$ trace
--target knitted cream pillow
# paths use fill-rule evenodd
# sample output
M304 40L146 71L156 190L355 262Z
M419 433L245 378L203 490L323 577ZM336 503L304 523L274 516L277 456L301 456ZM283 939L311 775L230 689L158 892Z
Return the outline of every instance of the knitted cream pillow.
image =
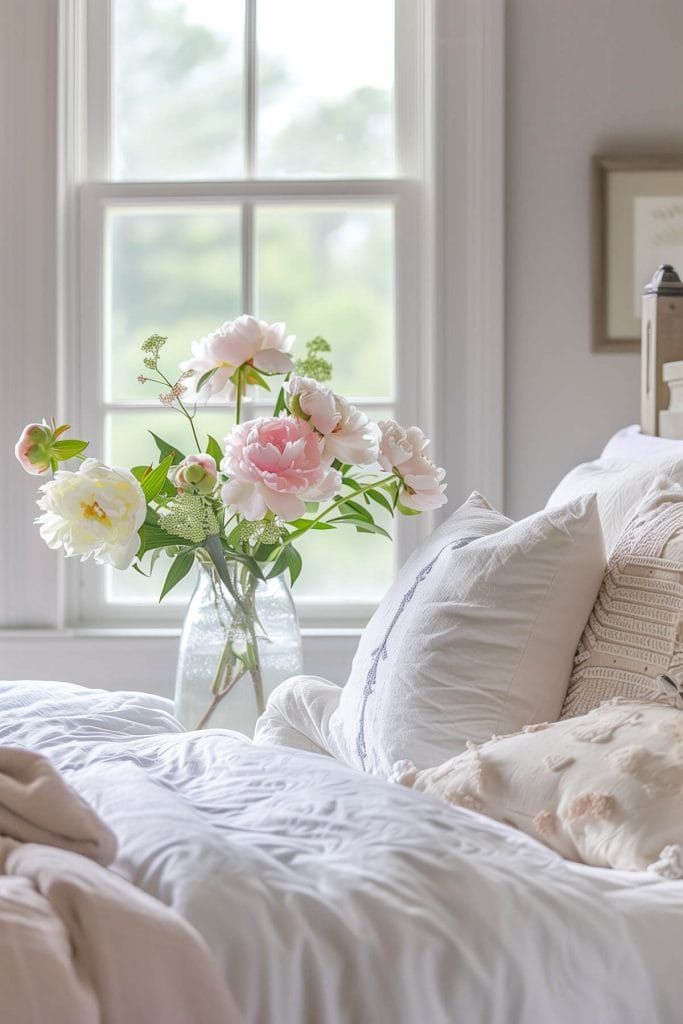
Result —
M650 699L658 690L657 678L664 675L670 678L672 689L683 683L683 487L662 478L655 482L622 533L610 557L596 602L579 644L561 718L583 714L607 700L618 696L637 699Z
M649 869L670 878L683 878L683 711L671 706L618 700L594 710L581 718L527 727L528 731L483 743L435 768L417 771L409 761L395 764L392 780L489 816L532 835L568 859L596 866L636 870Z

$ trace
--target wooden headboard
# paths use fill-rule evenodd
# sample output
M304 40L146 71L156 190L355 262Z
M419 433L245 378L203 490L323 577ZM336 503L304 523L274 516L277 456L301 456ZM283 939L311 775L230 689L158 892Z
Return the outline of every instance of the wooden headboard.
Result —
M669 416L670 395L674 393L678 376L683 380L683 283L671 265L661 265L644 290L642 302L641 346L641 429L645 434L683 438L683 408L680 415ZM665 371L664 366L676 362L681 362L680 368L671 366Z

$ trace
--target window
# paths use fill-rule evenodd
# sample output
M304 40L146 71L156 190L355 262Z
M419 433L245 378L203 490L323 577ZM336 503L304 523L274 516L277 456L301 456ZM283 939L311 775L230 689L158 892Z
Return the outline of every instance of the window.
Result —
M126 465L154 459L155 449L147 427L183 448L187 423L160 405L156 396L136 379L141 370L140 343L153 332L168 335L167 366L188 357L191 341L243 312L286 322L302 353L304 342L320 333L333 345L334 387L375 417L418 421L420 360L414 346L421 302L420 275L413 270L421 190L418 127L419 2L386 0L170 0L95 0L87 5L87 142L80 196L80 318L78 344L80 420L107 461ZM304 568L296 594L304 622L361 621L386 589L406 530L399 530L396 547L378 537L342 531L303 542ZM186 596L179 587L163 609L157 607L158 581L85 565L74 593L78 622L174 617ZM203 425L220 439L231 428L231 411L217 404L202 411ZM272 406L254 394L249 414L268 414Z
M112 264L112 252L126 242L130 255L128 287L141 289L139 273L162 275L164 261L145 259L145 232L163 231L162 242L181 245L188 275L200 260L211 262L211 271L200 275L204 292L194 307L210 327L225 316L248 309L259 286L257 241L285 231L282 221L298 205L317 214L371 213L395 248L388 285L393 288L393 320L383 337L393 344L393 381L359 396L369 408L396 408L397 418L419 422L434 439L435 454L448 473L451 508L477 486L494 504L502 502L504 0L395 0L393 42L393 145L384 146L394 165L330 174L317 163L314 178L303 179L297 152L317 153L322 140L310 132L277 171L217 168L214 148L172 147L183 108L207 94L217 97L216 79L161 80L166 94L177 94L164 131L153 139L150 122L136 129L147 147L133 154L121 134L135 113L152 117L151 80L167 60L163 52L152 61L141 33L136 48L145 76L136 87L127 72L118 136L111 130L116 108L113 9L102 0L35 0L1 6L0 64L12 89L0 90L2 137L0 284L6 390L0 413L5 441L0 454L10 497L4 504L0 546L0 653L7 678L61 678L118 689L123 684L169 695L176 658L180 608L162 608L160 620L155 600L112 600L101 573L70 563L45 547L36 530L36 482L18 472L11 444L26 423L52 414L91 436L94 449L124 452L125 432L115 433L113 424L160 413L155 404L136 407L139 395L123 393L131 378L120 349L105 374L105 339L123 336L133 355L138 340L114 313L110 288L126 285L125 266ZM343 681L357 640L343 625L362 621L372 604L358 593L352 607L337 610L323 599L300 601L304 624L318 621L321 629L304 628L307 670ZM227 137L227 116L242 161L262 129L254 114L259 70L253 58L265 0L260 0L242 24L239 97L211 129L209 141ZM291 286L283 297L276 261L262 301L305 339L307 331L327 331L337 350L343 339L321 319L322 294L304 292L298 308L311 319L298 327ZM150 329L165 331L180 348L203 324L184 326L168 312L179 277L149 301ZM271 133L302 113L302 86L260 112L273 140L268 159L285 160ZM321 79L328 55L301 31L294 64ZM338 2L361 35L370 31L379 1L358 5ZM163 153L172 174L156 178L124 162L151 158ZM158 0L158 11L194 12L210 10L205 1ZM350 267L363 237L356 226L341 233ZM223 21L223 42L213 47L201 73L214 75L227 43ZM315 280L337 280L337 263L314 265ZM189 155L212 177L193 177L177 163ZM316 587L330 554L322 545L313 554ZM408 521L396 556L413 545L415 521ZM218 273L224 289L211 309L210 281ZM155 6L141 0L127 9L154 15ZM301 10L296 0L273 0L271 7ZM281 62L286 47L278 37L268 44ZM334 10L333 0L319 0L312 9ZM181 47L183 67L190 68L191 48ZM368 369L357 384L375 384ZM352 329L353 343L369 338ZM165 430L176 418L166 410ZM341 53L344 35L334 26Z

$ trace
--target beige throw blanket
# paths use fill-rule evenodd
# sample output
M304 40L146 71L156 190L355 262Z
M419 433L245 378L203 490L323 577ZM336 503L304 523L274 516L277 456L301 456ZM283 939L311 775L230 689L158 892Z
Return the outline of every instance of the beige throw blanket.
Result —
M0 1015L4 1024L203 1024L239 1024L240 1017L205 944L198 934L175 913L99 865L112 859L117 845L111 832L41 756L16 748L0 748Z

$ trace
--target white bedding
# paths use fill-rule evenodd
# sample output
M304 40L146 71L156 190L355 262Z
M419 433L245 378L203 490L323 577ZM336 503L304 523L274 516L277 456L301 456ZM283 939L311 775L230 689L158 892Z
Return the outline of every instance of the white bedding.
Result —
M680 1021L680 951L683 947L683 884L644 874L625 874L575 866L513 829L354 770L319 754L253 745L240 735L222 731L183 734L162 698L88 691L66 684L0 683L0 743L30 746L48 756L118 835L120 850L116 870L185 915L203 935L221 964L246 1021L286 1024L548 1024L666 1024Z

